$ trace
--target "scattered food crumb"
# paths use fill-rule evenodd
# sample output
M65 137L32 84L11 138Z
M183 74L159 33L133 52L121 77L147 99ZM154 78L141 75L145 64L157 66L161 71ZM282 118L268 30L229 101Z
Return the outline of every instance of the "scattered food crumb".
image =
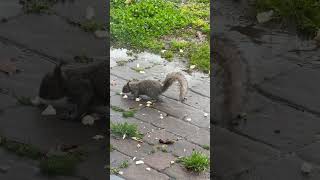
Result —
M138 69L140 66L138 62L136 66Z
M138 161L136 161L136 165L143 164L145 163L141 160Z
M116 85L116 81L114 80L112 80L111 83L112 86L115 86Z
M37 96L31 100L31 103L35 106L37 106L41 104L40 99L40 98L41 97Z
M190 68L190 69L194 69L196 66L195 65L191 65Z
M191 118L186 118L187 121L191 121Z
M133 162L136 158L137 157L133 157Z
M52 105L48 105L47 107L41 114L45 116L48 115L56 115L56 111Z
M140 98L136 98L137 103L139 100L140 102Z
M126 134L124 134L123 137L124 140L126 138Z
M181 49L178 51L182 53L184 51Z
M204 116L207 117L208 115L208 113L204 113Z
M121 95L124 93L122 92L118 93Z
M82 124L87 125L93 125L95 120L97 119L95 118L94 117L90 115L87 115L83 117L82 120Z
M139 144L137 144L137 147L140 148L142 146Z
M123 96L124 100L125 99L129 97L126 95Z
M146 136L149 138L150 138L150 135Z
M301 167L302 174L303 173L307 174L311 173L312 169L312 165L306 162L304 162Z
M145 169L149 171L152 169L148 167Z
M117 172L121 175L123 175L123 171L121 171Z
M96 140L104 139L104 136L102 135L96 135L92 138Z
M139 106L142 106L144 104L139 104Z
M174 161L170 161L171 165L172 164L176 163Z
M144 71L138 71L142 74L144 74L146 72Z

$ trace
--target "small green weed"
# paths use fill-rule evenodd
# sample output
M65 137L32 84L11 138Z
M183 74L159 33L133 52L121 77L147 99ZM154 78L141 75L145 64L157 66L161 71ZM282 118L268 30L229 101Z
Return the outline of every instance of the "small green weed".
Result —
M168 50L164 51L162 54L161 52L161 57L167 59L169 61L171 61L174 56L174 54L171 50Z
M195 65L196 65L197 68L207 73L209 72L210 68L210 47L209 43L205 43L199 46L194 45L191 51L190 52L190 64Z
M74 171L77 164L82 161L82 157L78 154L74 153L68 153L67 155L59 156L55 155L51 156L45 158L40 161L40 169L42 173L49 175L72 175Z
M32 106L33 105L31 101L31 98L30 97L20 96L16 96L16 98L19 104L28 106Z
M120 169L127 168L129 165L128 161L126 160L122 162L119 166Z
M256 7L259 12L270 10L274 10L277 16L283 21L289 22L293 22L297 25L297 29L302 33L314 35L316 31L320 28L320 4L319 0L280 0L282 1L274 0L256 0Z
M111 106L111 109L118 112L125 112L125 110L119 107L115 106ZM119 94L120 96L120 93Z
M110 174L118 174L119 173L119 169L114 167L111 167L110 170Z
M193 151L191 155L187 157L184 157L179 160L185 168L191 170L195 172L200 172L204 171L208 169L210 163L209 162L209 158L205 155L200 152L194 151Z
M35 147L31 145L15 142L16 141L3 140L2 144L1 145L6 149L9 151L14 153L18 155L18 156L27 157L36 160L42 157L43 155L40 150Z
M122 113L123 117L127 118L130 117L134 117L134 114L137 112L134 110L127 110L129 111L125 111Z
M126 122L124 123L111 123L111 133L118 136L123 137L123 135L126 135L128 137L134 137L141 138L142 136L142 134L138 131L137 126L136 124L130 124Z
M47 13L50 9L53 4L53 2L46 0L23 0L19 2L23 5L23 10L27 13Z
M210 146L208 145L202 145L202 149L203 148L207 150L211 149L210 148Z
M98 30L103 30L105 28L103 24L99 23L94 20L89 20L82 22L80 26L84 31L89 32L94 32Z

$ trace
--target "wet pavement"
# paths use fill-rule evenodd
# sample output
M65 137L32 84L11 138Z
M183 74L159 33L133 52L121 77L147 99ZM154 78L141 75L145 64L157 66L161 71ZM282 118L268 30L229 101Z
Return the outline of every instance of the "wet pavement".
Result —
M208 75L197 72L188 73L184 72L186 65L180 60L169 62L163 59L158 55L152 54L145 52L135 54L127 53L127 49L113 49L112 47L111 52L110 101L111 105L125 109L134 108L139 110L130 118L126 118L122 117L121 113L111 109L111 122L115 123L124 122L133 123L137 125L140 132L144 134L143 142L139 142L129 139L122 139L111 135L111 144L114 149L111 153L111 166L117 168L121 162L127 160L130 165L126 168L119 169L122 173L119 176L125 179L200 179L210 179L210 174L208 170L199 174L195 174L187 170L179 163L175 162L178 157L191 155L193 149L202 152L210 158L210 149L202 148L210 144L210 80ZM179 71L183 73L188 81L189 85L189 89L186 102L182 103L178 101L179 92L179 88L178 84L173 84L161 97L163 102L157 102L148 108L146 105L147 98L137 102L135 100L125 99L119 94L122 90L122 86L129 80L134 79L150 79L163 81L168 72ZM171 139L175 143L164 147L159 143L159 139ZM145 74L134 70L137 66L144 69ZM137 160L141 160L145 163L141 165L134 164ZM162 113L163 118L160 117Z
M59 180L70 179L83 179L94 180L107 178L107 170L105 169L106 159L106 146L105 139L96 140L92 138L96 135L105 135L105 122L100 121L92 126L86 126L78 122L71 122L60 120L53 116L41 116L42 109L36 107L23 105L19 103L16 97L28 97L32 98L37 95L40 81L44 74L51 71L57 62L57 60L64 60L68 62L73 62L75 56L83 56L95 58L104 58L107 54L106 46L105 42L106 38L98 38L91 32L86 32L76 24L83 21L86 14L86 10L89 5L93 7L96 15L94 20L104 23L102 19L106 13L104 8L106 3L98 0L72 4L72 2L65 3L59 2L52 7L52 13L46 14L27 14L23 12L22 7L18 1L9 1L5 0L0 2L0 43L0 63L9 62L15 66L19 71L10 75L0 71L0 132L1 136L13 141L30 145L46 153L62 145L72 146L75 145L85 151L88 156L81 162L77 166L74 174L70 176L64 176L48 177L40 173L38 161L32 160L18 156L0 146L0 154L1 158L0 167L0 179L29 179L36 180L55 179ZM83 10L78 12L78 8Z
M286 179L320 179L318 155L319 147L318 143L319 139L320 125L318 91L320 87L317 82L319 78L318 61L320 57L320 48L316 48L315 41L303 39L297 36L295 31L281 29L273 24L257 24L254 18L248 9L248 1L233 1L215 1L213 5L215 17L214 31L215 41L214 52L218 62L215 64L217 68L214 85L215 90L213 98L213 115L216 125L214 131L214 165L213 169L216 173L216 179L229 180L273 179L277 180ZM310 174L306 175L301 172L301 167L304 162L310 162L313 168Z

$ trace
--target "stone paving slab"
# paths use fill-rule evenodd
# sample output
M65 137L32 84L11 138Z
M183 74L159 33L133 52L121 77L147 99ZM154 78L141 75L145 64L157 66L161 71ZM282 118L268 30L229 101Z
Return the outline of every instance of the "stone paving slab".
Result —
M107 170L105 167L107 159L107 154L105 153L108 153L107 148L106 142L105 138L100 140L92 140L88 143L83 146L85 150L89 155L84 161L78 164L76 168L76 172L77 176L84 177L88 179L89 180L102 179L102 180L107 178L108 176ZM98 134L101 135L103 134Z
M184 168L177 164L174 164L169 168L164 171L166 173L170 176L177 178L175 179L188 180L209 180L210 178L210 177L209 173L199 173L201 174L190 173Z
M8 168L7 172L0 172L0 179L7 180L19 180L23 179L28 180L76 180L80 180L83 178L79 177L70 177L72 176L65 177L61 176L53 177L48 177L40 174L40 170L36 161L31 160L16 156L0 148L0 160L1 158L0 166L3 167L8 167Z
M281 76L271 81L264 83L260 86L263 90L277 97L279 97L295 104L299 105L316 112L319 112L320 106L319 102L320 98L318 95L319 89L320 91L320 87L316 82L318 77L320 77L320 73L318 69L302 68L298 68L283 76Z
M317 134L317 142L311 144L297 151L297 155L302 158L302 159L315 164L320 165L320 156L318 152L320 151L320 143L318 137L319 139L319 134Z
M6 45L0 42L0 54L1 52L0 58L5 61L10 61L15 64L16 68L20 70L21 72L10 75L5 74L2 72L0 72L0 88L5 89L10 91L10 95L13 91L16 95L21 96L33 97L38 95L38 88L42 78L46 73L52 71L54 67L54 64L49 62L48 59L31 53L28 51L22 50L15 47Z
M6 108L12 106L16 106L17 104L17 100L14 98L8 95L4 94L0 94L0 100L1 98L0 105L0 111L1 111Z
M154 107L159 110L165 112L170 115L179 119L183 119L183 120L188 122L187 118L191 118L191 120L189 123L199 126L199 127L208 128L210 124L210 121L209 114L208 117L204 117L204 112L200 110L191 107L183 104L179 102L163 97L163 102L155 103Z
M85 144L92 141L92 137L104 131L102 127L96 126L95 128L83 126L81 123L77 123L68 121L59 120L54 118L44 117L40 115L41 111L37 108L33 107L20 106L12 108L9 109L5 109L1 115L0 128L1 133L2 132L3 136L9 139L17 140L19 142L35 145L37 147L44 150L48 150L55 147L60 144L78 145Z
M143 165L138 165L132 164L134 165L131 165L126 169L123 171L123 175L122 176L126 179L131 179L148 180L152 179L159 180L169 180L170 178L168 176L153 169L152 169L149 171L148 171L145 169L149 166L142 164Z
M254 138L273 145L281 150L286 151L294 151L299 149L311 143L315 140L315 136L320 130L320 122L318 118L306 112L298 111L295 109L269 100L261 96L252 96L252 101L256 103L253 103L253 107L259 108L258 112L254 113L249 113L246 118L246 122L242 122L237 128L239 130L243 133Z
M138 161L138 159L144 158L150 154L153 149L153 147L145 143L140 143L136 141L134 141L130 139L124 139L124 140L121 138L117 139L112 137L110 139L110 145L111 143L113 147L122 153L131 157L136 157ZM140 144L141 146L139 149L136 144Z
M171 161L175 161L176 157L175 157L169 153L160 152L156 152L148 156L144 159L144 162L151 167L160 171L161 171L171 166Z
M233 133L223 128L215 127L213 137L214 135L214 144L212 145L215 156L213 156L214 167L212 167L216 173L217 176L221 177L225 177L242 172L264 162L269 159L276 158L280 155L278 151L270 147L257 142L255 142L246 138Z
M53 15L39 15L29 14L14 19L4 24L0 24L0 36L19 43L32 49L36 49L36 50L56 58L60 58L71 61L74 56L78 56L84 54L89 57L100 56L105 56L107 51L105 47L105 43L103 39L99 39L95 38L93 34L87 33L77 27L71 25L66 22L61 18L57 16ZM16 31L12 31L13 28ZM38 23L33 23L36 21Z
M117 151L118 150L114 150L110 152L110 166L113 167L119 167L123 161L129 161L132 159L128 156L124 155L124 154Z
M22 13L22 7L19 3L19 0L2 0L0 3L0 20L4 18L7 18L14 17Z
M228 178L231 180L272 180L288 180L316 180L320 178L320 173L319 168L313 168L312 172L308 175L304 175L301 171L301 167L304 161L294 156L291 157L287 157L279 159L281 160L269 161L260 166L258 166L238 176L233 178Z
M53 7L53 10L60 15L64 17L66 17L74 22L82 22L86 20L86 9L91 6L94 10L94 20L95 20L100 23L105 24L106 24L107 14L110 14L106 11L108 10L107 6L106 1L96 0L78 0L74 1L68 1L60 2L56 3Z

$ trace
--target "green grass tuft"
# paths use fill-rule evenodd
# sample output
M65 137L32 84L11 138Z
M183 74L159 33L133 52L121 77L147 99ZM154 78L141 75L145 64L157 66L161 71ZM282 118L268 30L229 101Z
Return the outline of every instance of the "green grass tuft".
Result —
M199 46L195 45L194 45L191 51L189 57L190 55L190 64L195 65L198 69L203 71L207 73L209 72L210 68L210 47L209 43L205 43Z
M120 169L127 168L129 166L129 162L126 160L122 162L119 166Z
M82 158L80 154L74 153L68 153L68 154L60 156L55 155L51 156L45 158L40 161L40 169L42 173L50 176L59 175L72 175L74 172L77 164L82 161Z
M210 164L209 159L206 155L201 153L202 152L193 151L191 155L187 157L184 157L179 160L179 162L181 162L186 169L196 172L202 172L208 169Z
M297 29L301 32L310 35L315 35L316 31L320 28L320 4L319 0L280 0L282 1L276 0L256 0L256 7L259 12L270 10L274 10L276 14L282 21L295 23L297 25Z
M142 136L142 134L138 131L137 126L136 124L130 124L126 122L124 123L111 123L111 133L118 136L123 137L124 133L127 137L134 137L141 138Z

